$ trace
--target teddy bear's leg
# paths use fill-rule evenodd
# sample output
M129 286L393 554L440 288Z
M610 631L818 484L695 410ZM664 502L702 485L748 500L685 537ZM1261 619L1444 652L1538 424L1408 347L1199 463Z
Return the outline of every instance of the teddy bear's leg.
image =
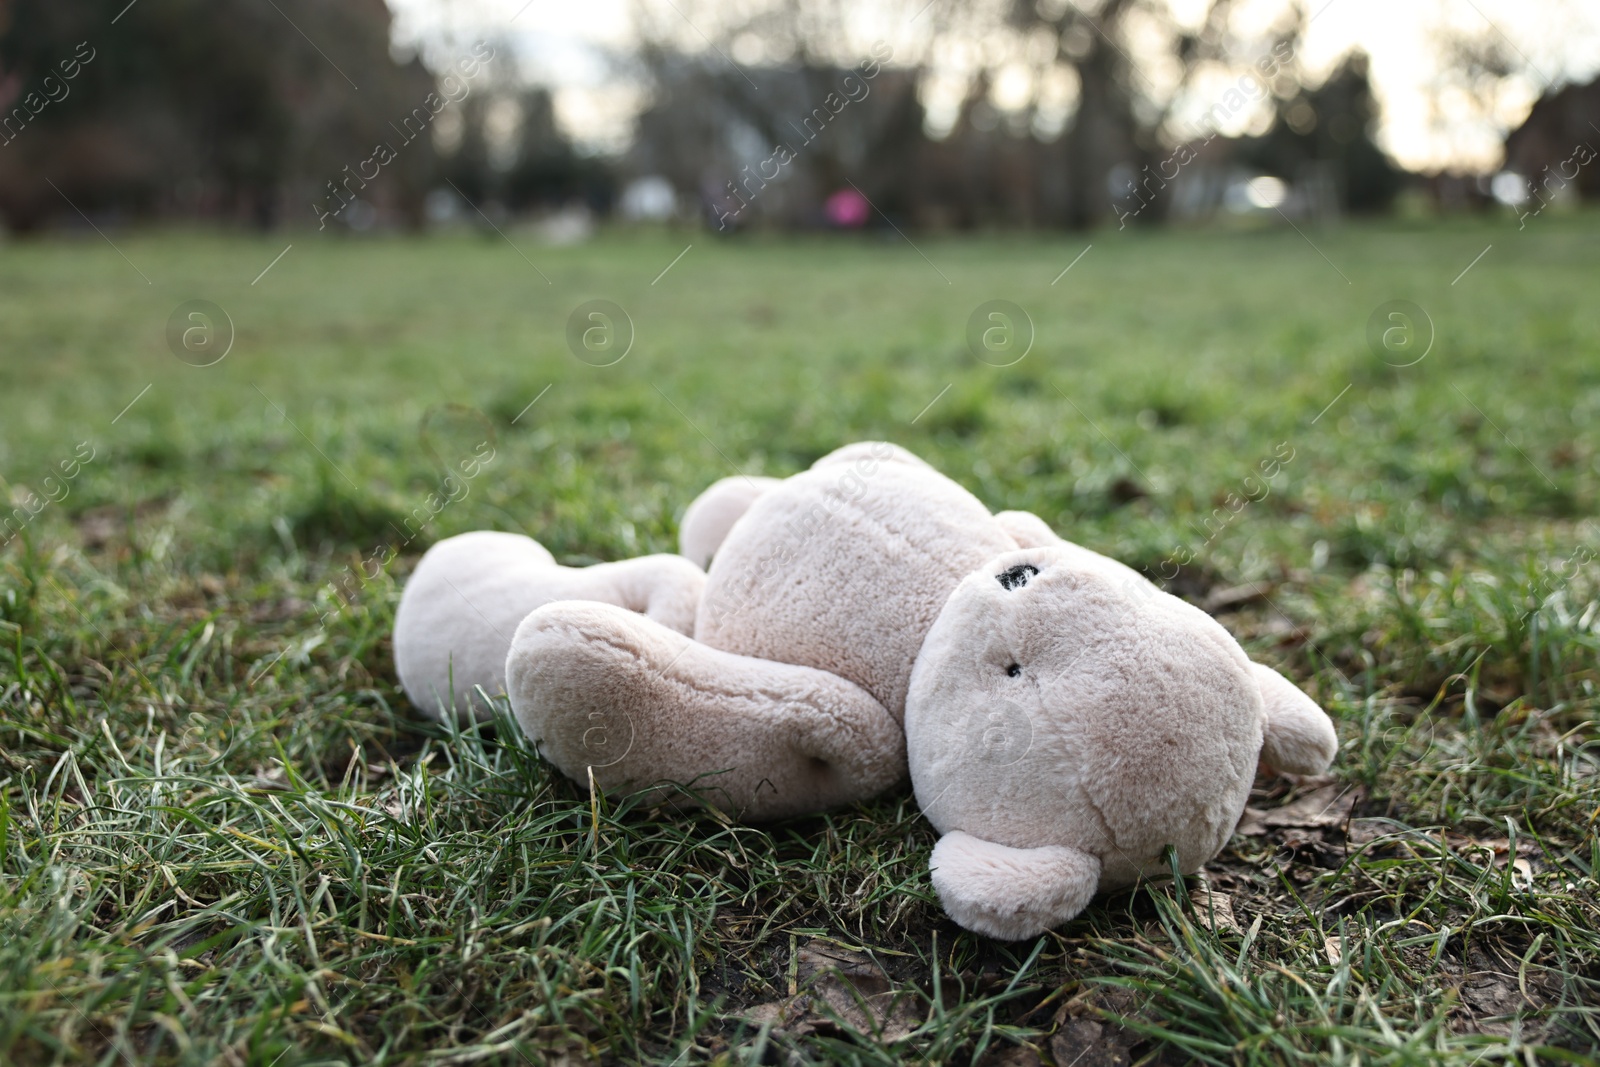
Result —
M971 931L1002 940L1030 938L1079 914L1097 891L1102 865L1096 856L1065 846L1014 848L990 842L961 831L951 831L938 840L931 857L932 882L945 910L956 923Z
M593 599L643 613L682 633L692 632L705 577L701 570L677 555L658 555L582 568L560 567L547 550L528 537L506 533L476 532L440 541L424 555L406 585L395 619L394 650L397 672L407 695L418 708L433 716L489 717L489 709L473 691L479 685L490 697L504 691L505 657L517 626L532 609L555 600Z
M869 476L877 464L884 462L893 462L906 464L927 470L934 470L932 466L903 447L882 441L862 441L840 447L816 460L811 469L848 464L856 467L863 476Z
M1330 717L1296 686L1277 671L1258 663L1251 663L1262 694L1265 717L1261 763L1271 769L1297 774L1320 774L1327 770L1337 752L1338 744L1336 733Z
M760 495L779 483L780 478L735 476L718 480L697 496L684 513L679 532L680 553L702 568L706 567L732 527Z
M561 772L582 783L592 771L596 784L608 790L643 789L669 782L688 785L737 818L760 820L813 812L865 799L906 776L905 738L894 718L863 689L829 672L725 652L697 642L648 618L605 604L566 601L539 608L520 623L505 664L511 704L528 737Z
M1044 547L1060 544L1063 540L1042 520L1030 512L1013 510L999 512L994 516L996 520L1016 542L1019 548L1029 548Z
M777 478L739 475L721 479L704 490L687 508L680 524L680 553L704 569L734 525L761 495L782 481ZM841 465L851 465L863 477L869 477L882 462L899 462L930 469L929 465L903 448L884 442L858 442L837 449L818 459L812 468Z

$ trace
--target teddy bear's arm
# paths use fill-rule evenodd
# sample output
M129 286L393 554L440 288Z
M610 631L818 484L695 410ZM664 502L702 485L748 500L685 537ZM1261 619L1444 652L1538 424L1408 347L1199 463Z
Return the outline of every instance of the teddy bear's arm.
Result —
M1271 769L1297 774L1321 774L1329 768L1338 748L1337 736L1330 717L1296 686L1277 671L1260 663L1251 663L1263 696L1264 718L1261 763Z
M779 478L735 476L719 480L702 492L687 508L681 521L679 535L680 553L704 569L733 526L762 494L779 483Z
M931 859L933 885L947 913L962 927L997 939L1016 940L1035 936L1078 915L1098 889L1102 866L1097 856L1065 846L1014 848L987 841L961 831L951 831L938 840Z
M829 672L721 651L693 640L646 617L604 604L572 601L547 605L531 613L519 626L506 661L507 687L513 709L527 734L558 769L581 784L591 774L602 789L635 790L672 782L689 786L733 816L756 821L813 812L865 799L900 780L906 775L905 745L899 725L867 691Z
M581 568L561 567L541 545L526 536L495 532L475 532L440 541L425 554L408 581L396 614L394 648L397 672L407 695L418 708L439 719L451 715L486 718L490 711L473 691L479 686L491 697L503 692L505 657L517 625L535 607L556 600L580 599L602 601L642 613L682 633L692 632L705 577L701 570L679 556L663 554Z

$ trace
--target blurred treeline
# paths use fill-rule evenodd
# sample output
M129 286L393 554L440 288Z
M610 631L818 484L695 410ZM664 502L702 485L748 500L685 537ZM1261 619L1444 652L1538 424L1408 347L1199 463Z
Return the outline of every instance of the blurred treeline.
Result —
M129 9L126 0L8 0L0 4L0 102L8 114L29 116L2 129L7 142L0 149L0 211L12 230L33 230L67 211L66 197L82 211L242 220L268 227L281 221L292 190L308 205L314 190L358 158L379 130L434 88L434 77L419 61L395 62L389 52L389 13L382 0L273 0L140 0ZM435 168L431 148L401 155L380 192L397 213L416 219ZM81 67L70 81L61 63L79 53Z
M467 196L493 197L515 208L575 193L594 165L579 159L554 125L548 91L518 86L511 57L498 53L467 78L454 65L432 71L417 57L396 57L391 48L391 14L380 0L125 0L0 0L0 217L12 232L28 232L83 212L91 216L219 220L265 227L318 222L319 213L358 196L363 211L337 214L341 222L379 219L412 226L423 223L427 193L453 179ZM509 166L493 166L484 145L485 105L490 95L521 97L527 134ZM440 134L456 132L454 152L440 153ZM380 143L393 151L380 166L373 153Z
M848 176L883 210L917 225L1082 227L1101 222L1156 224L1175 216L1206 217L1222 208L1230 188L1249 175L1276 175L1293 191L1283 210L1309 215L1387 211L1405 178L1372 140L1378 114L1364 54L1353 53L1320 82L1309 77L1299 56L1306 12L1287 2L1278 25L1257 39L1241 39L1229 30L1232 3L1214 0L1199 30L1179 26L1162 0L1103 0L1099 4L1014 0L995 5L930 5L923 17L934 23L918 45L896 51L859 102L847 101L828 135L808 140L809 128L796 128L851 76L812 45L847 36L848 5L778 1L718 24L715 4L690 12L727 54L755 37L776 60L752 67L673 49L670 18L658 24L641 56L657 95L640 120L632 152L636 168L665 173L677 188L703 189L720 213L744 199L750 211L798 222ZM933 138L922 101L941 43L979 41L992 62L970 79L949 129ZM755 145L791 144L796 147L794 173L766 188L757 161L739 142ZM993 102L994 79L1026 70L1031 89L1024 100L1003 113ZM1264 110L1271 126L1254 137L1227 128ZM1050 87L1064 82L1074 92L1069 115L1057 115ZM1179 114L1181 103L1197 98L1212 106L1198 117Z
M1379 114L1365 55L1355 52L1314 78L1300 58L1308 11L1291 0L1268 31L1244 38L1234 28L1231 0L1212 0L1201 24L1178 25L1164 0L1012 0L928 6L914 44L853 43L849 5L837 0L680 1L661 11L637 0L638 49L612 58L619 78L647 89L627 147L608 156L582 152L557 124L551 96L504 39L477 42L471 55L398 55L391 41L391 11L379 0L0 0L0 219L15 233L89 217L211 220L259 226L416 226L439 219L563 209L591 217L619 207L633 218L703 218L718 229L839 224L829 199L853 189L887 217L921 227L1147 225L1249 210L1312 219L1389 210L1409 180L1373 140ZM956 106L936 122L926 103L943 48L980 40L991 61L972 70ZM1438 176L1418 186L1473 206L1489 203L1487 176ZM1003 109L996 106L996 82L1022 71L1032 89ZM1471 86L1496 84L1511 72L1501 61Z

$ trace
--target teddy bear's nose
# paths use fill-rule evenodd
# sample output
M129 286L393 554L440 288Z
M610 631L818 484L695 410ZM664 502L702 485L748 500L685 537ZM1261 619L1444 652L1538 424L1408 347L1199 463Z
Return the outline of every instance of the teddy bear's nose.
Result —
M1039 573L1039 569L1031 564L1018 564L996 576L997 581L1006 591L1012 591L1026 585L1031 577Z

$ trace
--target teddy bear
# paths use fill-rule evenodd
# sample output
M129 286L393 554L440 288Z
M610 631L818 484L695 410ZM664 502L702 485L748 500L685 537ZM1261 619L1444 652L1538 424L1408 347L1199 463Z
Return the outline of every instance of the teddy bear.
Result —
M1216 620L1120 563L1064 540L1030 512L991 512L974 495L901 447L867 441L838 449L788 479L732 477L713 484L684 512L680 552L576 568L563 567L532 538L497 532L468 533L433 545L407 582L396 615L394 646L398 677L412 702L429 715L485 718L502 695L539 754L573 780L604 792L646 791L671 803L707 803L745 821L777 820L859 802L909 779L920 810L940 835L930 859L932 885L947 914L961 927L1002 940L1029 938L1075 917L1096 894L1171 875L1170 847L1180 873L1193 873L1223 849L1242 812L1258 767L1304 775L1326 771L1338 747L1330 717L1283 675L1251 659Z

